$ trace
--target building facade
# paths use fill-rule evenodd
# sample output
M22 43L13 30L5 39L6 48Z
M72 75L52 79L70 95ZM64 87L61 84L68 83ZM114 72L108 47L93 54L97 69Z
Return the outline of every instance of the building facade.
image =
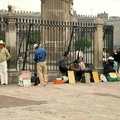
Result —
M50 20L59 21L67 21L65 22L70 21L73 19L73 0L41 0L41 19L44 20L48 20L52 21Z
M114 42L113 45L114 49L118 49L119 46L120 48L120 41L119 43L120 37L120 17L116 16L114 16L108 17L108 14L104 12L104 13L99 14L100 18L102 18L103 22L104 20L104 25L113 25L114 29L114 33L113 38ZM93 23L94 21L97 17L98 16L86 15L77 15L76 11L74 11L74 21L78 22L82 23L80 22L85 23Z

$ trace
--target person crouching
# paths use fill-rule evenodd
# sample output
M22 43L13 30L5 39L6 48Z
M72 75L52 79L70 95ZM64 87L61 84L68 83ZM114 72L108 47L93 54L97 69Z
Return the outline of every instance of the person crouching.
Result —
M82 74L81 68L80 68L79 64L79 60L77 59L71 63L70 66L70 70L73 70L74 72L76 82L79 81L80 81Z

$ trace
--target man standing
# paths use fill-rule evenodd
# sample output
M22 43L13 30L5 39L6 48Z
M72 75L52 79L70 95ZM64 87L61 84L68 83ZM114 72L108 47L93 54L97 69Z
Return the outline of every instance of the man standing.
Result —
M80 57L84 58L83 57L83 52L81 47L80 49L76 51L76 59L78 59Z
M34 44L34 47L36 51L35 52L34 60L37 64L37 70L40 81L40 84L38 85L45 86L46 84L46 73L47 75L46 70L46 50L43 48L39 46L37 45L39 44Z
M0 71L1 81L1 85L7 85L8 84L8 80L7 67L7 61L10 57L10 55L8 51L4 46L5 46L5 44L1 39L0 41Z

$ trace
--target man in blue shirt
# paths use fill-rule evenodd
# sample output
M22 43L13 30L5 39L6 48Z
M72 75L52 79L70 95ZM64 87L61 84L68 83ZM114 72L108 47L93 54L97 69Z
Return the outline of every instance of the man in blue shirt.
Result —
M40 80L40 84L38 85L45 86L46 84L46 73L47 75L46 68L46 50L43 48L39 46L37 45L39 44L34 44L35 52L34 60L37 64L37 68L38 76Z

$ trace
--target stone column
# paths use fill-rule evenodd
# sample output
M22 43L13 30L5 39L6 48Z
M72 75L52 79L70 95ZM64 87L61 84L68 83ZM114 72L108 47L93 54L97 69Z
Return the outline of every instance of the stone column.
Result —
M41 20L45 20L43 19L47 20L45 18L45 13L44 15L45 11L45 0L40 0L41 2Z
M94 67L95 69L99 74L103 72L103 52L102 54L103 48L103 22L101 18L100 19L99 14L97 18L94 22L95 26L95 30L94 43Z
M41 20L44 20L51 21L51 24L55 27L51 27L47 26L48 28L47 30L46 27L43 26L41 29L41 43L46 46L45 47L47 52L47 60L48 64L50 60L51 63L51 61L56 64L56 60L57 60L60 58L58 57L62 55L63 49L61 48L68 48L66 47L70 39L70 32L69 27L64 29L60 27L59 26L61 26L63 25L62 21L63 22L65 23L63 24L66 25L65 22L72 22L73 20L72 9L73 11L73 0L41 0ZM48 69L48 71L51 66L54 71L54 68L57 66L49 64L48 66L47 64ZM53 72L53 74L54 76L55 72ZM58 25L59 25L57 28L56 26ZM52 76L52 73L50 73L51 74ZM60 54L59 52L60 50ZM49 23L50 25L50 22Z
M73 0L41 0L41 20L45 20L56 21L63 21L61 22L66 21L73 21Z
M16 16L12 11L12 7L10 4L8 7L8 13L5 17L6 25L6 34L5 32L6 40L6 47L10 53L11 56L9 61L8 62L8 73L9 83L17 83L18 81L18 72L16 70L17 66L16 55L17 57L16 46L16 24L15 26L16 20Z

